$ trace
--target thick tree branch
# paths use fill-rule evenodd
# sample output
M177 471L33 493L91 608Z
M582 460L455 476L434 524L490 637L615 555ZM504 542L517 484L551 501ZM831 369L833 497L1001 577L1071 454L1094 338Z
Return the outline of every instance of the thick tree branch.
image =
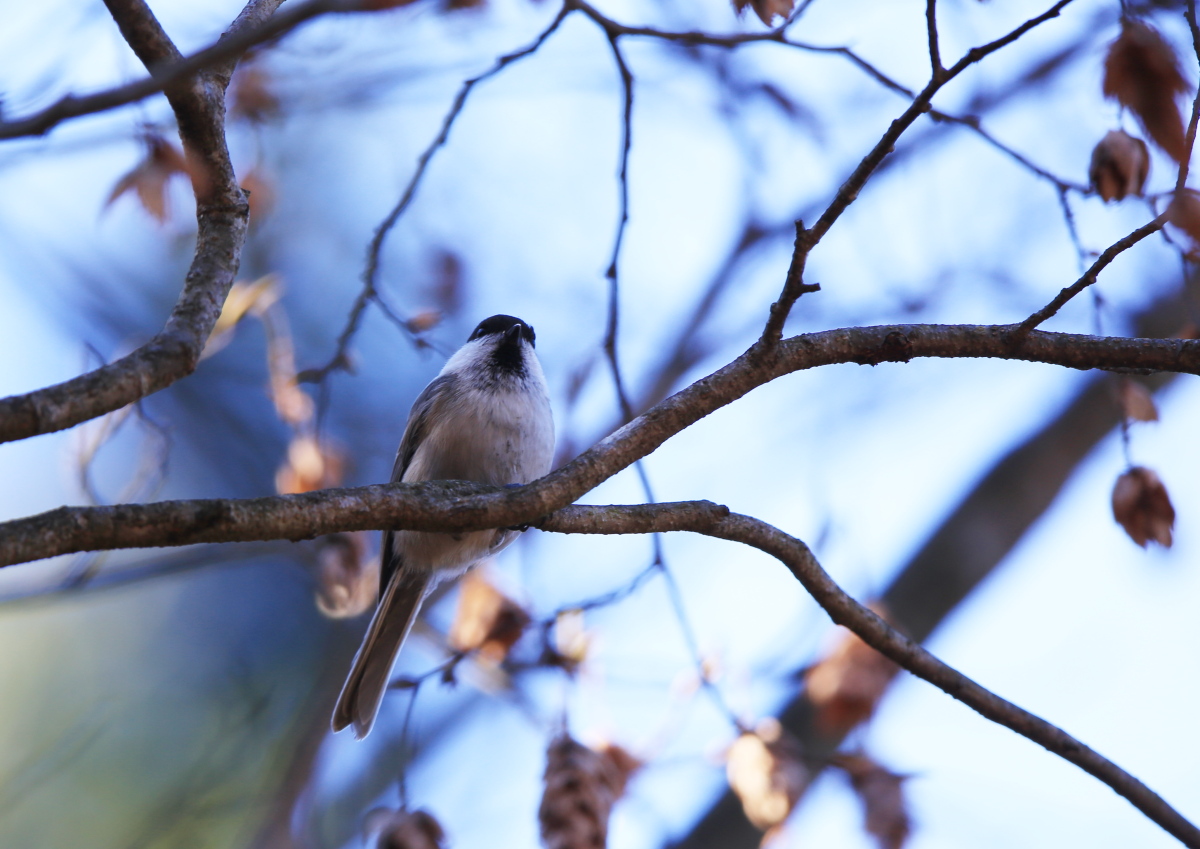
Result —
M838 363L876 364L922 357L1018 359L1084 369L1160 371L1200 374L1200 340L1101 337L1033 331L1015 348L1005 341L1013 326L905 325L833 330L786 339L766 356L754 349L660 403L555 472L523 488L500 491L464 482L383 485L247 500L198 500L57 510L0 524L0 566L78 551L215 542L309 538L339 531L382 529L460 531L530 523L568 505L605 480L649 454L674 435L759 386L791 372Z
M172 84L166 93L178 121L181 140L197 175L192 181L196 190L198 227L196 249L179 298L163 330L128 356L72 380L21 395L0 399L0 443L61 430L112 411L162 389L193 372L237 272L248 223L248 205L238 185L226 146L224 98L237 53L186 81ZM152 72L161 65L178 62L179 53L144 2L137 0L106 0L111 13L135 53ZM269 18L282 0L250 0L225 37L233 38L242 28L252 28Z
M540 524L541 529L554 532L611 534L686 531L750 545L780 560L837 624L847 627L876 650L990 720L1012 730L1088 772L1128 800L1146 816L1189 847L1200 847L1200 830L1141 781L1061 729L997 695L946 664L845 593L822 568L805 543L755 518L729 512L727 508L708 502L689 502L673 504L599 507L577 506L558 511Z

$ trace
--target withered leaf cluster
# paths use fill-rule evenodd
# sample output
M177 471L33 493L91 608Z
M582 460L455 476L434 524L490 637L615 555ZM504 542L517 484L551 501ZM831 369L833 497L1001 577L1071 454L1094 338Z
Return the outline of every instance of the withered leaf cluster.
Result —
M437 819L424 810L411 811L403 810L378 810L368 815L368 831L379 831L375 844L375 849L446 849L447 843L444 831Z
M1125 20L1119 36L1109 47L1104 66L1103 91L1105 96L1116 100L1135 115L1150 138L1178 163L1187 156L1184 125L1177 100L1178 96L1190 88L1182 73L1179 61L1171 44L1154 28L1140 20Z
M890 771L867 755L858 753L838 755L832 763L845 772L864 808L864 823L866 831L876 839L881 849L902 849L910 833L911 825L903 792L903 783L907 777Z
M1113 516L1135 543L1144 548L1152 541L1168 549L1172 544L1172 535L1175 513L1165 486L1154 471L1146 467L1134 466L1117 478L1112 494Z
M547 761L544 777L544 791L538 814L542 840L546 849L602 849L606 846L609 816L615 803L622 795L629 778L640 765L639 761L623 749L612 745L596 750L583 746L565 733L551 741L547 751Z
M520 638L531 621L531 617L525 609L504 594L486 579L481 569L472 570L461 582L458 608L448 635L449 644L459 652L477 652L480 658L496 664L504 660L508 652Z
M747 819L759 829L770 832L784 823L813 777L803 761L799 743L784 732L776 720L766 720L754 730L742 733L727 751L726 769L729 785L741 802Z

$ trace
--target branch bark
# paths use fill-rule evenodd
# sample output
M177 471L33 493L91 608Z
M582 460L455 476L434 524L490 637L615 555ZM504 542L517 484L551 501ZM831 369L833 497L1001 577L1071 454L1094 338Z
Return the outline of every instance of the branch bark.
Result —
M224 96L238 55L236 51L197 75L167 86L166 94L176 116L183 146L199 177L195 179L198 229L195 253L181 293L162 331L129 355L82 376L29 393L0 399L0 443L65 429L117 409L166 387L193 372L237 272L248 223L249 207L236 179L226 144ZM181 55L145 3L140 0L106 0L106 5L132 49L151 72L177 64ZM250 0L221 41L235 38L240 31L258 26L272 15L282 0Z

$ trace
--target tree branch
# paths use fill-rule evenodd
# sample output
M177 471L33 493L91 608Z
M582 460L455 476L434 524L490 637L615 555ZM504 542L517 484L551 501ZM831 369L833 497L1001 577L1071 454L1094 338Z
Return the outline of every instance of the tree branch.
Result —
M752 546L780 560L837 624L849 628L869 645L918 677L924 679L993 722L1005 726L1084 770L1113 789L1158 825L1189 847L1200 847L1200 830L1138 779L1053 724L1000 697L943 662L848 595L826 574L805 543L755 518L729 512L727 508L708 502L688 502L672 504L628 506L578 506L565 508L544 520L539 526L550 532L612 534L687 531Z
M277 539L303 539L340 531L398 529L453 532L527 524L562 508L659 447L672 436L757 387L791 372L838 363L880 364L922 357L1018 359L1084 369L1163 371L1200 374L1200 340L1101 337L1033 331L1015 348L1006 341L1014 326L904 325L833 330L787 339L765 356L754 348L721 369L663 401L561 468L528 486L504 491L465 482L380 485L247 500L215 499L101 507L68 507L0 524L0 566L85 550Z
M231 72L236 60L249 48L275 38L293 29L301 23L326 12L350 11L362 4L356 0L309 0L276 15L272 14L279 2L249 3L227 32L213 44L186 57L180 56L177 52L170 62L156 66L148 77L85 96L68 94L50 106L31 115L0 122L0 140L42 135L66 120L105 111L139 101L164 91L200 71L222 67Z
M803 231L798 223L798 234L791 267L798 273L789 272L780 296L772 305L759 344L764 350L778 343L782 336L784 324L796 300L804 293L803 270L807 256L842 214L857 198L858 194L901 136L921 114L930 111L932 98L941 88L971 65L1020 38L1025 33L1057 15L1072 0L1059 0L1045 12L1028 20L1001 38L970 50L942 75L936 75L914 99L901 116L894 120L870 152L866 155L840 188L813 227Z
M184 148L199 175L192 180L196 194L198 230L195 252L181 294L163 330L126 357L63 383L21 395L0 399L0 443L61 430L120 408L168 386L194 370L237 272L248 223L248 205L234 174L224 135L224 96L235 61L236 52L185 82L174 83L166 92L177 119ZM151 71L177 60L180 54L142 0L106 0L106 4L135 53ZM271 15L281 0L251 0L223 38L232 38L243 28L252 28Z

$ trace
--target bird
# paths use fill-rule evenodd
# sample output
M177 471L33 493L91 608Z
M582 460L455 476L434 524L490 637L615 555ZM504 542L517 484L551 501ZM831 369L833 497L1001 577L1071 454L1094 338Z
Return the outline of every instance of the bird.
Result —
M524 485L549 473L554 451L554 425L547 384L536 353L534 328L517 317L501 314L484 319L413 403L395 460L391 481L464 480L500 486ZM505 528L462 533L439 533L402 530L384 532L381 549L379 601L335 707L331 725L335 732L352 725L356 739L365 739L375 722L395 661L426 596L439 582L461 575L478 562L502 550L518 536L518 529Z

